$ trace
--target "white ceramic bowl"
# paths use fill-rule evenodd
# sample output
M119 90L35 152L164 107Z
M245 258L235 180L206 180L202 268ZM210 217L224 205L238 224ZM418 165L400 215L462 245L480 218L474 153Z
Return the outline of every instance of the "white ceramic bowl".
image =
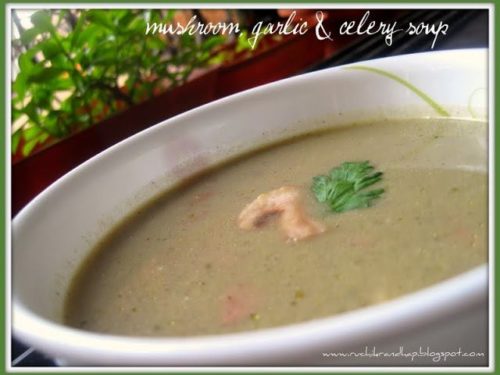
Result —
M327 318L296 325L247 333L193 338L135 338L91 333L62 326L61 319L64 295L71 276L97 240L128 212L178 180L229 156L254 148L260 144L324 126L323 120L335 125L371 117L438 117L444 114L402 83L378 71L339 67L291 78L241 93L195 109L159 124L114 146L73 170L48 188L20 212L12 222L12 328L16 337L66 364L81 365L255 365L423 364L487 364L487 357L472 358L455 357L433 362L427 357L368 357L329 357L321 353L346 351L371 352L374 345L377 351L410 352L415 350L448 351L458 350L482 352L487 356L487 336L488 269L486 265L421 291L378 305ZM487 50L460 50L455 51L409 55L354 64L390 72L418 87L451 116L485 118L487 105Z

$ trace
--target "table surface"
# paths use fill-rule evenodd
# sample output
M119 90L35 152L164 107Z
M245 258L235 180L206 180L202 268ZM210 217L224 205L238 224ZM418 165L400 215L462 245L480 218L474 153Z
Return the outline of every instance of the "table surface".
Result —
M487 48L489 44L488 35L488 10L416 10L405 18L421 20L427 20L431 22L438 22L437 19L449 23L450 27L446 35L439 38L433 50L442 50L466 48ZM303 73L327 68L352 62L396 55L419 52L430 51L431 37L403 37L395 39L391 47L387 47L380 36L362 38L338 53L331 58L307 69ZM11 366L16 367L30 367L57 366L53 360L25 345L13 338L11 342ZM400 23L405 25L405 20L401 18Z

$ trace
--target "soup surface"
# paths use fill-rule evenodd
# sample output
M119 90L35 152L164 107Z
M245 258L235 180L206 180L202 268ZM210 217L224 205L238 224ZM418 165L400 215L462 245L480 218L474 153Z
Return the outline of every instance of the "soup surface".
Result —
M65 321L68 325L94 331L132 335L169 336L200 335L258 329L314 319L381 302L425 287L487 262L487 221L486 124L480 122L418 119L414 120L375 122L344 127L305 136L261 150L247 157L234 160L168 192L132 215L101 241L74 278L66 300ZM286 185L299 186L308 215L326 225L326 232L297 242L286 241L275 220L253 231L238 229L237 218L242 209L260 194ZM312 178L344 162L367 160L385 174L377 185L386 191L371 207L335 214L316 201L311 190Z

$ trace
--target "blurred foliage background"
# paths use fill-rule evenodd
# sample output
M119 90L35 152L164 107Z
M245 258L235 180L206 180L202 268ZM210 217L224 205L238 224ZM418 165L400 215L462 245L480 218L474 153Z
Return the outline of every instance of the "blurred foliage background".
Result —
M22 152L23 156L29 155L37 145L45 142L48 138L59 139L99 122L117 112L185 82L198 69L203 69L232 58L223 47L234 41L235 35L174 35L157 33L145 35L147 22L167 23L174 22L186 23L194 14L199 22L239 22L241 28L252 21L247 12L233 10L208 11L208 15L196 10L160 10L102 9L84 10L65 9L61 10L38 10L20 15L13 11L12 67L12 153ZM248 48L240 37L233 44L237 50Z

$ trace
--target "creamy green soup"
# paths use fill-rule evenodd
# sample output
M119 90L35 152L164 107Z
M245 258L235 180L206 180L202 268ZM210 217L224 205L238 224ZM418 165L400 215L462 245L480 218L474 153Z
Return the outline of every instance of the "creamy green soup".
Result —
M260 329L315 319L382 302L415 291L463 272L487 261L487 222L486 123L470 121L417 119L400 121L383 121L354 125L302 136L229 162L180 185L134 213L101 241L77 273L68 292L65 309L65 324L91 331L130 335L173 336L202 335ZM333 214L327 206L318 202L311 190L312 178L344 162L367 160L385 175L377 185L386 190L370 207ZM287 185L297 186L302 193L305 212L326 227L324 233L296 242L286 240L272 216L265 225L249 231L241 230L236 222L243 208L260 194Z

